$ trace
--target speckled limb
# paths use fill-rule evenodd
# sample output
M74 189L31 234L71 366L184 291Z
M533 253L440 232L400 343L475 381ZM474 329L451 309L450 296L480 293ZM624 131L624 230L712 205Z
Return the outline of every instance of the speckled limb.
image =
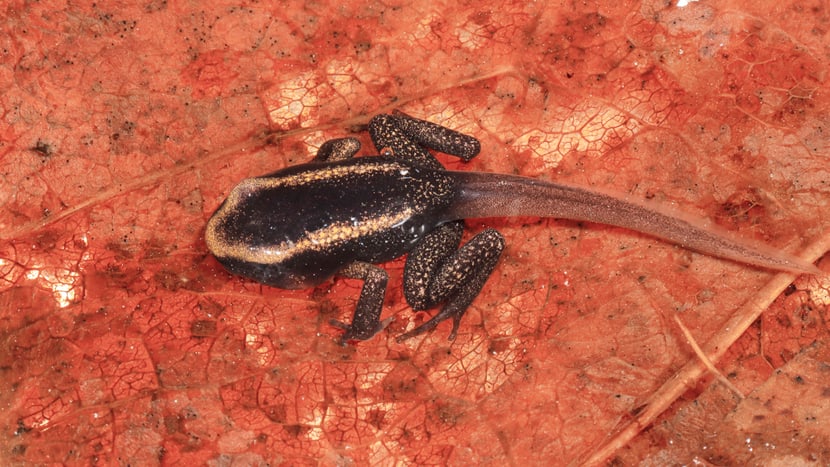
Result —
M391 149L395 157L412 162L420 166L434 169L441 170L442 166L427 150L412 140L402 131L398 127L392 115L382 114L372 118L369 124L369 132L372 140L379 153L386 149Z
M321 145L312 161L317 162L330 162L348 159L354 156L359 150L361 146L360 142L355 138L348 137L346 138L340 138L327 141Z
M391 322L392 317L380 322L381 313L388 279L386 271L372 264L363 262L355 262L345 267L339 274L345 277L364 280L364 282L351 324L346 324L332 319L331 324L347 331L341 337L340 342L343 346L350 340L367 340L382 330Z
M428 121L417 119L399 111L395 111L392 117L395 121L398 128L416 142L422 145L446 154L453 155L467 162L480 153L480 143L476 138Z
M421 166L440 170L444 169L441 165L424 147L459 157L466 161L476 156L480 150L480 143L474 138L424 120L416 119L397 111L394 115L383 114L373 117L369 124L369 133L376 147L379 152L387 148L392 150L396 157L413 162Z
M406 300L413 310L420 311L429 309L434 307L442 301L442 297L431 286L438 272L458 250L464 230L463 220L447 223L426 234L423 238L410 252L405 265L403 291Z
M454 321L449 340L455 339L460 321L469 306L478 294L495 267L505 246L505 241L502 235L493 229L488 229L478 234L460 249L448 255L445 254L450 248L454 249L458 242L455 232L450 227L441 234L439 227L437 236L431 240L429 247L415 250L409 254L418 254L417 261L407 261L404 282L404 295L414 310L428 308L442 302L446 302L441 311L419 327L398 337L399 342L434 329L439 323L450 318ZM437 256L444 253L443 258Z

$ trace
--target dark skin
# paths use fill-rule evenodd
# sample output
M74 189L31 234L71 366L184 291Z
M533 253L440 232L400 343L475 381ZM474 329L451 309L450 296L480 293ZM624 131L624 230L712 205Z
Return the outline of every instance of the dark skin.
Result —
M815 273L815 266L766 245L740 239L693 218L633 200L588 189L509 175L447 171L427 149L437 150L468 161L481 151L475 138L398 112L392 115L378 115L369 122L369 133L380 155L354 158L361 145L353 138L334 139L322 145L313 161L241 182L211 217L205 235L208 248L229 271L271 286L290 289L312 287L336 275L361 279L364 283L351 324L333 322L345 331L340 342L368 339L383 329L391 319L380 321L388 275L376 265L406 254L403 290L406 300L414 310L426 310L443 304L442 309L427 322L398 337L399 342L431 330L444 320L452 319L451 339L455 338L462 317L494 269L505 246L504 238L494 229L486 229L459 248L465 218L515 216L559 217L611 224L650 234L704 253L772 269Z
M484 230L459 249L464 226L461 220L438 223L434 216L447 204L444 196L433 197L428 191L407 187L409 193L395 193L403 202L383 201L383 194L389 194L391 185L399 185L400 169L387 178L375 177L371 183L363 173L353 178L328 176L331 186L321 186L322 196L333 195L335 199L318 200L313 209L318 210L320 205L334 206L328 212L344 213L340 217L317 213L302 214L300 224L310 222L309 218L324 216L328 225L356 217L365 219L398 211L401 204L414 205L418 213L410 216L428 218L409 222L410 233L396 228L359 233L339 245L319 243L292 260L290 269L317 269L311 277L276 270L274 265L254 266L249 262L220 261L231 271L280 288L295 288L314 285L334 274L362 280L364 284L351 324L332 322L345 331L340 342L368 339L384 328L391 320L380 320L388 276L385 271L372 263L388 261L409 252L404 272L404 296L414 310L426 310L444 303L442 310L426 323L399 337L401 341L434 329L442 320L453 319L450 339L454 339L462 316L493 270L505 245L503 237L493 229ZM479 142L473 138L427 122L423 122L400 115L378 115L368 124L372 140L384 159L443 172L443 165L425 148L437 149L468 161L480 152ZM355 156L361 145L354 137L328 141L323 144L310 164L347 162ZM350 203L356 198L345 194L358 190L363 191L373 184L381 189L357 203ZM266 218L274 203L265 202L257 209L260 219ZM340 258L333 266L315 266L325 263L323 256ZM450 185L450 180L436 177L429 181L437 185ZM342 206L344 197L349 202ZM268 236L260 232L261 239Z

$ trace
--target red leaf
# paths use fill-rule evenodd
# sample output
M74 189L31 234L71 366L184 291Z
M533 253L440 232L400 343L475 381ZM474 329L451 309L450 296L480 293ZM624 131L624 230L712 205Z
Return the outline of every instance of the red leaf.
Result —
M463 321L456 342L448 344L449 322L431 334L396 344L394 338L427 316L410 310L400 295L401 260L386 265L391 277L384 314L397 320L372 340L342 349L329 319L350 320L361 283L339 279L313 290L282 291L229 276L207 252L202 236L207 218L238 180L308 160L323 141L359 130L373 114L396 109L478 136L483 154L468 165L442 158L452 169L508 172L618 190L670 203L752 237L817 259L828 247L827 96L826 11L789 2L735 2L725 5L614 2L606 5L510 3L496 9L479 4L304 2L231 6L151 2L132 8L106 1L83 7L45 2L12 2L0 21L3 53L0 140L0 343L0 458L10 463L123 463L362 464L556 464L606 461L766 463L777 453L740 442L742 430L761 430L774 443L779 429L814 440L780 452L827 462L828 434L805 421L794 426L747 417L778 388L791 392L792 381L807 386L775 409L805 417L820 413L821 352L810 345L827 338L827 279L803 276L781 296L790 278L695 254L629 231L592 224L524 218L469 221L470 232L496 226L509 241L502 261ZM740 404L706 374L675 315L732 386L750 397ZM679 442L674 435L691 425L704 433L693 442ZM774 370L784 366L798 374L784 381ZM707 441L718 434L734 443Z

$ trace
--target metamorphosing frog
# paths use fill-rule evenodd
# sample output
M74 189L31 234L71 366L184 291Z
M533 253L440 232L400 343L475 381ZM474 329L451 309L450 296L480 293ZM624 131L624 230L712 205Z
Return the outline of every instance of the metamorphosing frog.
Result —
M208 222L205 237L208 249L230 271L270 286L289 289L306 288L323 282L335 274L365 281L350 325L332 322L346 331L340 341L369 339L392 320L380 320L388 273L371 263L383 263L408 253L404 271L403 295L414 310L425 310L443 303L443 308L427 322L398 337L398 342L433 329L443 320L452 319L451 341L455 337L461 318L493 270L506 243L497 231L487 228L459 249L465 218L528 216L563 218L615 225L658 237L699 252L771 269L813 273L817 269L811 264L758 243L741 240L719 229L699 227L705 223L684 215L673 214L666 209L582 188L504 174L448 171L426 149L433 149L468 161L479 153L480 145L475 138L398 112L374 117L369 124L370 137L381 155L353 158L361 146L355 138L334 139L323 144L312 161L263 176L244 180L236 186Z

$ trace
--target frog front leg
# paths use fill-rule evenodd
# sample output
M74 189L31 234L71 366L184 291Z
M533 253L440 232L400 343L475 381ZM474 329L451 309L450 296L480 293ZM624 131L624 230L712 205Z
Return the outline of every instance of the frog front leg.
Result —
M349 159L355 155L359 150L361 146L360 142L355 138L348 137L329 140L321 145L316 155L312 160L314 162L331 162Z
M333 319L329 323L346 331L340 338L341 345L345 345L350 340L367 340L385 328L394 318L390 317L382 321L380 319L388 278L388 274L381 268L372 264L363 262L355 262L342 269L338 274L350 278L363 280L363 286L351 323L347 324Z

